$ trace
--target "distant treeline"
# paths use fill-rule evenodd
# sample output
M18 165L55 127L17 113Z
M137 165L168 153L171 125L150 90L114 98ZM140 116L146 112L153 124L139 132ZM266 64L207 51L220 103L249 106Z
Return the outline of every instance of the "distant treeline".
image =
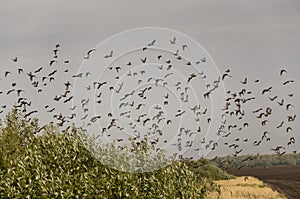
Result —
M300 153L296 153L298 154L288 154L280 155L280 156L275 154L261 155L248 155L233 157L234 156L219 157L213 160L212 159L212 163L223 169L234 168L250 167L254 167L258 166L258 167L279 166L300 166Z

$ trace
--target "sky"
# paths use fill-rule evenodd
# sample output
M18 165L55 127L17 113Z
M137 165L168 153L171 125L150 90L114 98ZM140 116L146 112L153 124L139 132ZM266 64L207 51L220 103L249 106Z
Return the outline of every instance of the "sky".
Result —
M12 58L17 56L21 65L28 71L33 70L48 63L52 56L52 51L57 43L61 44L61 53L65 58L70 60L70 70L75 74L78 70L88 50L95 47L110 36L129 29L145 27L159 27L172 29L186 34L202 45L208 52L221 72L230 68L235 80L229 80L224 86L229 89L241 89L240 82L247 76L250 80L260 79L265 83L260 86L252 86L253 90L258 91L270 85L277 86L277 93L294 92L293 102L294 106L293 113L298 115L300 103L299 95L295 91L299 89L300 59L299 55L300 49L300 2L296 0L253 0L249 1L229 0L202 1L196 0L185 1L173 0L152 1L128 0L115 0L111 1L99 0L71 0L61 1L57 0L47 1L29 0L25 1L9 0L1 0L0 13L0 66L1 72L16 67L12 62ZM280 87L283 80L279 76L279 71L284 68L288 71L287 75L289 79L294 79L295 83L287 89ZM249 149L247 153L256 152L270 152L270 145L257 149ZM293 134L300 142L299 128L299 123L293 126ZM275 136L275 145L279 144L287 135ZM2 90L7 90L10 85L0 82ZM278 109L278 115L273 117L278 119L282 115ZM290 150L300 150L299 145ZM257 101L258 105L265 103L265 101ZM60 76L61 81L65 81L65 76ZM2 98L5 103L10 100ZM49 96L44 96L45 101ZM254 132L258 128L252 128Z

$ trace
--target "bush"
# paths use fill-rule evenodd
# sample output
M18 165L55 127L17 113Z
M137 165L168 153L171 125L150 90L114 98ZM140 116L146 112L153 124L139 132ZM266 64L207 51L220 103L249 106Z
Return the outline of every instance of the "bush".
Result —
M226 175L215 167L202 160L197 163L196 161L178 161L171 164L162 169L151 172L143 173L127 173L113 169L102 164L93 157L86 149L79 138L79 130L73 126L70 130L61 133L55 125L49 125L45 126L43 135L36 135L40 128L36 119L29 122L23 118L23 116L14 109L12 112L7 115L4 125L0 121L0 198L203 198L207 193L207 188L208 180L214 178L218 179L228 178L227 173ZM199 168L194 168L196 164L203 164Z

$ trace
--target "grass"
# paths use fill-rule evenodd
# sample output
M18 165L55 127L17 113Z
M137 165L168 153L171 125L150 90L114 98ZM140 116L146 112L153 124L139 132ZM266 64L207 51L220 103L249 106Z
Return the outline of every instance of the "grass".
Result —
M207 198L210 199L229 199L227 198L234 199L286 199L286 197L276 191L273 190L261 181L253 177L248 177L248 181L245 181L243 176L241 177L237 177L233 179L225 180L219 180L214 182L213 185L215 187L219 187L219 190L212 189Z

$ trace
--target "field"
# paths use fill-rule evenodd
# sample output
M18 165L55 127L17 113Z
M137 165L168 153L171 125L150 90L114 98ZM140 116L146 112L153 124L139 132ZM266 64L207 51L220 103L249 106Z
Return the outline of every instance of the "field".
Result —
M267 185L261 181L256 178L252 177L248 177L245 181L245 177L236 177L238 178L227 180L223 180L215 181L212 187L214 187L213 191L209 193L208 197L206 198L211 199L246 199L256 198L259 199L285 199L286 197L282 194L275 191Z
M243 168L239 170L235 169L228 170L228 172L234 175L239 176L253 176L261 180L265 183L269 185L273 188L284 194L288 198L295 199L300 197L300 166L275 166L271 167L259 167L247 168Z

